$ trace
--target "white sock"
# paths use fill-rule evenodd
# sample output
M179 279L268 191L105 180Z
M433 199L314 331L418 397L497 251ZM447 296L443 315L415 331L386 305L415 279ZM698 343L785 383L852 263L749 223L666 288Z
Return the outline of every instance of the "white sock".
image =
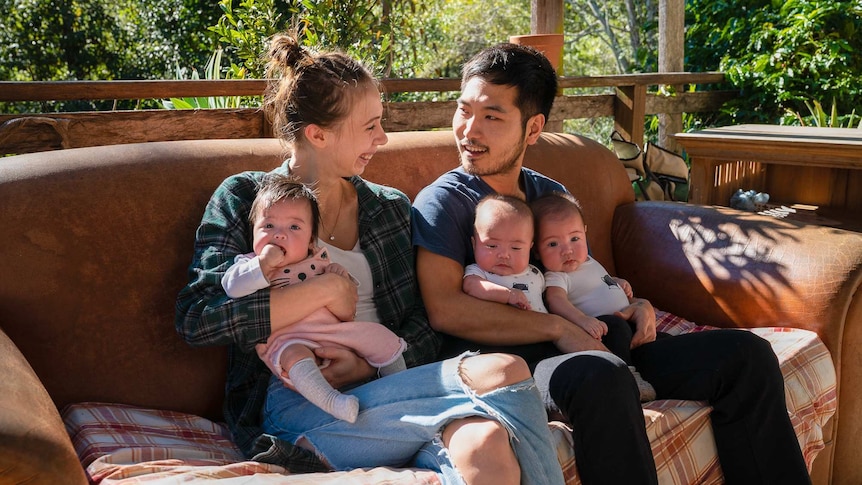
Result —
M627 366L632 373L638 387L641 402L648 402L656 399L656 392L652 385L643 378L634 366Z
M312 403L337 418L351 423L355 422L358 415L359 407L358 398L351 395L342 394L330 386L321 373L315 361L309 357L299 361L291 367L288 374L296 390Z
M379 376L385 376L393 374L401 371L406 370L406 364L404 360L403 355L399 355L397 359L389 365L379 368Z

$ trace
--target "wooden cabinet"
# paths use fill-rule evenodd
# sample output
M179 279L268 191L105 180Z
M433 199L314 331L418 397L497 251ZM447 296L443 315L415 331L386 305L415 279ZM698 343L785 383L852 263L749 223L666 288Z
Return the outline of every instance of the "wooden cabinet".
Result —
M862 231L862 129L761 125L750 124L730 126L676 134L675 139L686 151L691 162L691 181L689 201L698 204L727 206L732 195L739 189L752 189L768 193L772 204L812 206L817 215L836 226Z

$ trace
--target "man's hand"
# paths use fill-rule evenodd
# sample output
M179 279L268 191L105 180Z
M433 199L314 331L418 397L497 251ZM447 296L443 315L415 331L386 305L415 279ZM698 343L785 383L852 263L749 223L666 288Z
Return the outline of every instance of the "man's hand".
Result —
M636 324L636 330L632 338L631 349L643 344L651 342L656 339L656 321L655 310L649 301L641 298L635 298L630 305L614 314Z
M312 350L319 359L330 359L330 365L321 370L324 377L333 387L337 389L346 385L364 381L374 376L377 370L363 359L350 350L344 348L334 347L321 347Z

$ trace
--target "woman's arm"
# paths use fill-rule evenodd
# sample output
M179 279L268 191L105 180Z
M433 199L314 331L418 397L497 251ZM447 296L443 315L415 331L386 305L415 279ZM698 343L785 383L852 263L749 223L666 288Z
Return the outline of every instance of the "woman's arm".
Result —
M256 194L258 180L264 174L247 172L228 178L218 187L208 203L196 234L193 258L189 270L189 282L179 293L176 305L176 327L179 334L191 345L199 346L237 344L246 352L252 352L255 344L265 341L272 332L296 322L320 308L325 306L338 316L351 317L355 311L356 291L350 282L335 274L315 278L302 285L294 285L276 289L264 289L240 298L229 298L221 285L221 279L237 255L252 252L251 235L247 219L251 204Z
M374 210L376 217L367 219L360 217L361 246L370 264L375 286L374 299L381 322L405 340L408 346L403 355L407 366L411 367L435 361L442 341L440 336L430 326L425 308L421 298L417 279L410 221L410 202L404 194L394 189L369 184L358 191L361 204L365 203L369 207L379 201L382 210ZM376 191L377 196L368 197Z

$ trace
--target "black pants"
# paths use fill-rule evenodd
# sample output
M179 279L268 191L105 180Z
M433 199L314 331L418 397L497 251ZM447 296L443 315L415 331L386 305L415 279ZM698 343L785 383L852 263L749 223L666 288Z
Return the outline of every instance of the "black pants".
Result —
M767 341L749 332L726 329L662 338L631 350L632 361L644 378L654 386L659 399L704 400L712 406L711 420L719 457L727 484L810 484L810 478L786 409L783 380L776 357ZM584 484L657 484L655 465L647 437L637 387L624 362L604 352L585 352L561 356L550 343L509 347L491 347L449 341L446 354L466 349L512 353L523 356L533 368L536 382L550 410L559 409L572 425L578 471Z
M610 352L619 357L628 365L633 365L631 354L631 343L634 330L631 323L619 317L612 315L606 315L597 317L608 326L608 332L602 337L601 341Z

